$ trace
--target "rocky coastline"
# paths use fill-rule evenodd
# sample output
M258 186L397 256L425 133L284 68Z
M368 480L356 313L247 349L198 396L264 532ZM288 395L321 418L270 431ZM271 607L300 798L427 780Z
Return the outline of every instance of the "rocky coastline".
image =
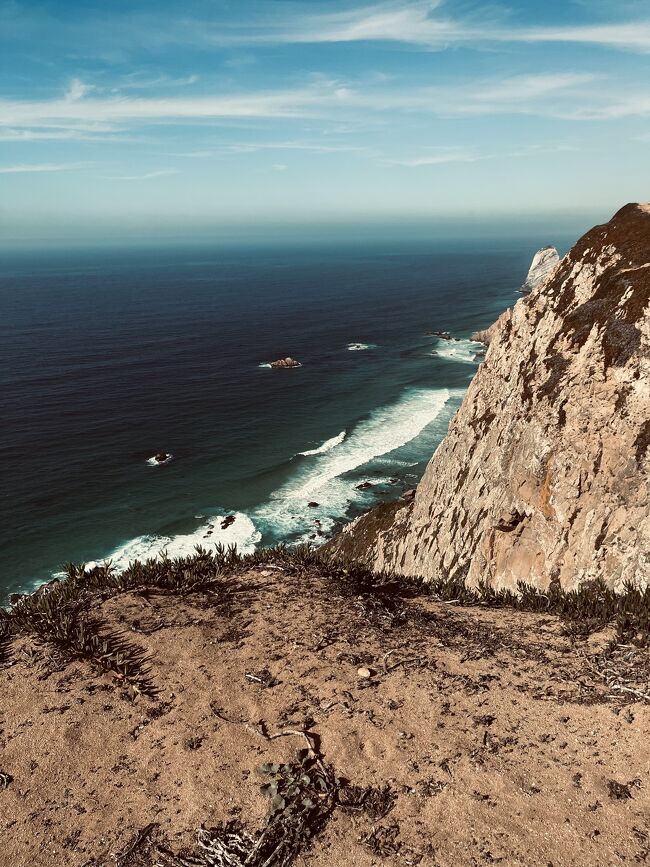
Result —
M431 580L466 580L468 584L516 589L522 583L545 590L555 583L567 590L598 580L620 592L630 583L643 587L650 585L650 485L648 459L650 440L650 317L650 207L633 204L621 209L608 224L595 227L557 264L551 247L540 252L532 269L535 286L480 336L490 346L457 414L418 487L413 503L381 509L355 520L328 546L332 552L353 552L377 571L394 571Z

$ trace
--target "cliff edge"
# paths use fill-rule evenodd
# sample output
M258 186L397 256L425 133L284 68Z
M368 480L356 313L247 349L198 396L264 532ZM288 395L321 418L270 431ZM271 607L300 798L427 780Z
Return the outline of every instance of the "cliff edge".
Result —
M489 349L445 438L431 460L412 503L391 505L354 521L329 546L331 551L360 557L374 568L433 579L465 577L468 584L513 588L521 581L545 590L554 580L567 590L597 578L618 591L627 583L650 585L650 377L650 206L631 204L620 210L609 223L590 230L559 264L549 278L502 315L492 330Z
M538 288L552 276L560 262L560 258L557 249L552 246L548 246L539 250L535 255L532 262L525 282L519 291L523 294L527 294L532 291Z

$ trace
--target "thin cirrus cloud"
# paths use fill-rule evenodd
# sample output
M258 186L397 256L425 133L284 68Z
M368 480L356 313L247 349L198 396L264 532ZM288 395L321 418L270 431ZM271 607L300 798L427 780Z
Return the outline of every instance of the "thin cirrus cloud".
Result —
M472 163L489 157L485 155L479 155L462 150L460 151L452 151L433 153L412 158L390 159L381 159L381 164L387 167L396 167L415 168L436 166L452 163Z
M126 175L106 176L106 179L124 181L140 181L175 175L180 172L176 169L159 169L141 174L131 175Z
M308 44L383 41L440 49L452 44L521 43L564 43L587 44L645 52L650 51L650 19L575 26L518 26L502 22L503 16L488 18L486 11L479 17L456 17L446 11L449 5L438 0L417 0L409 3L383 2L332 12L325 7L318 12L300 16L283 17L277 15L260 19L256 25L247 24L216 30L207 22L184 22L184 27L176 29L179 41L220 44Z
M336 93L303 89L289 91L257 92L226 96L189 97L177 98L138 98L116 97L81 99L55 99L46 101L18 100L0 100L0 124L13 127L50 125L66 126L71 124L95 122L102 123L125 122L136 120L144 121L225 118L245 118L288 117L306 113L308 108L326 99L332 100L336 98Z
M387 167L401 167L412 169L431 167L453 163L474 163L489 160L521 158L534 158L544 153L551 153L574 152L578 150L574 145L559 143L561 144L539 144L515 150L508 149L501 151L480 153L462 148L439 150L411 158L381 159L381 164Z
M246 4L240 0L223 16L215 7L210 15L193 12L191 1L183 15L165 13L163 5L155 14L134 2L132 9L119 12L92 11L79 14L75 20L63 20L46 12L46 7L35 3L32 13L27 5L10 4L5 14L0 8L0 21L9 41L34 31L46 34L52 43L96 44L97 55L120 61L144 48L156 52L174 45L184 45L207 50L216 47L333 43L378 42L398 43L437 50L454 45L483 46L495 43L565 43L597 46L645 53L650 51L650 14L645 9L640 18L620 20L624 10L612 2L610 20L602 22L536 24L514 23L515 13L525 12L526 3L500 4L475 2L470 13L465 2L457 9L453 0L386 0L343 7L332 0ZM190 82L193 75L179 77L178 84Z
M86 163L68 164L42 163L38 164L20 164L5 166L0 166L0 174L17 174L36 173L61 172L72 171L87 167Z
M440 86L346 85L334 80L292 90L266 91L262 90L226 95L145 98L121 96L62 98L45 101L27 100L18 101L0 100L0 140L112 137L127 131L137 124L183 124L236 119L281 120L288 121L310 118L345 119L353 123L358 122L360 113L416 113L441 117L530 113L548 117L569 118L573 120L641 116L650 113L650 98L644 93L607 89L603 77L589 73L542 73ZM269 149L331 151L365 150L364 146L352 144L305 143L288 140L278 143L251 142L230 144L229 150L251 151ZM198 154L207 155L209 151L199 149Z

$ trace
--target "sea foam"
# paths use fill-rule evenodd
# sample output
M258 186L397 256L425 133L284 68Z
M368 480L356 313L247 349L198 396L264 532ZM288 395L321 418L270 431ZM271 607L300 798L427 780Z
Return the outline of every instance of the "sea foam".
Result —
M348 351L364 351L370 349L377 348L377 344L366 343L355 342L347 344Z
M346 514L351 505L366 506L373 489L362 491L356 489L357 480L345 476L373 462L397 469L412 465L396 456L391 459L390 454L413 440L443 413L448 402L460 396L463 391L443 389L412 389L393 404L375 410L348 433L344 431L322 443L319 447L299 454L313 459L295 464L296 470L290 479L250 513L235 512L235 521L225 529L220 528L226 514L203 517L200 526L193 532L171 536L152 534L139 536L118 547L104 560L86 563L88 568L109 560L117 571L123 571L132 561L167 556L174 558L193 554L198 544L209 550L216 544L233 545L243 554L253 552L264 536L272 541L321 541ZM389 477L372 476L373 488L390 484ZM309 508L310 500L319 504Z
M289 538L310 539L316 529L325 533L344 517L351 505L367 503L368 493L356 489L356 481L345 476L380 458L384 467L391 464L391 459L386 456L410 442L441 414L450 398L457 396L457 392L444 389L416 389L408 392L394 404L375 410L349 433L343 441L314 456L314 462L302 465L288 481L271 495L270 499L251 513L254 524L277 538ZM394 461L396 469L406 464L398 458ZM388 481L373 477L373 485ZM319 504L314 507L307 506L310 501Z
M344 430L336 436L327 440L320 446L314 449L297 453L302 456L313 456L323 454L329 451L339 445L345 440L346 431Z
M148 458L145 462L150 466L162 466L170 462L173 458L173 454L168 454L167 458L162 461L158 461L155 456Z
M373 411L368 419L359 423L344 443L336 451L326 454L314 467L301 474L288 486L288 491L297 497L309 497L329 482L369 462L374 458L384 455L406 444L421 432L423 428L437 417L450 396L450 390L444 389L419 389L411 391L394 404Z
M451 361L462 363L476 364L480 362L475 358L476 354L485 349L483 344L468 340L455 340L449 341L440 339L431 354L436 357Z
M245 514L237 512L233 523L225 529L221 529L221 523L226 515L214 515L193 532L171 537L153 534L136 537L115 549L112 553L102 560L88 562L85 567L90 569L107 561L119 572L127 568L130 563L136 560L144 561L151 558L157 558L166 553L170 558L183 557L195 553L196 546L200 545L209 550L217 543L227 546L235 545L240 553L251 553L262 538L250 518Z

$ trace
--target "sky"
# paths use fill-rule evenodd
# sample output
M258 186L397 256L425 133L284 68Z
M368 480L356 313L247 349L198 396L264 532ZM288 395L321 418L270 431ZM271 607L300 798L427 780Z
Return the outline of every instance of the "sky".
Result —
M0 0L0 245L48 238L131 237L159 232L169 237L205 232L224 233L267 225L295 226L436 220L485 220L579 213L607 217L625 202L650 199L650 0L479 0L185 0L110 0Z

